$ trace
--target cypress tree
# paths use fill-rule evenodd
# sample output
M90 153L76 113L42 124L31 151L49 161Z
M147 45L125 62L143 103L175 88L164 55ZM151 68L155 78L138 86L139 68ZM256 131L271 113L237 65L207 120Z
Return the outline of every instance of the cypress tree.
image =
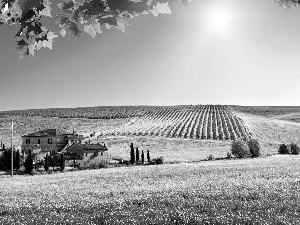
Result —
M144 163L144 151L142 150L141 158L142 162L143 165Z
M29 152L25 162L25 172L31 174L33 170L33 160L31 150L29 150Z
M137 165L139 161L139 151L137 146L136 148L136 161Z
M20 154L19 149L17 152L16 150L15 161L15 165L14 163L17 173L20 168Z
M133 144L132 142L130 147L131 149L130 155L131 157L131 164L134 164L135 160L135 154Z
M61 154L60 159L60 170L63 171L64 171L65 165L65 163L64 154Z
M150 154L148 149L147 154L147 158L149 164L150 162Z
M49 170L49 160L48 153L47 153L44 159L45 159L44 168L46 172Z

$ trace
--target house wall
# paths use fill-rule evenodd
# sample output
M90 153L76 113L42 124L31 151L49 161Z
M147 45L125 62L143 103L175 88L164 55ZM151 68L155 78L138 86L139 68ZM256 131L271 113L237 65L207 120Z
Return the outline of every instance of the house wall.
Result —
M58 152L64 148L64 147L67 143L64 138L63 136L46 136L42 137L22 137L22 145L21 150L26 152L27 154L28 150L32 150L33 148L40 147L42 151L47 151ZM30 144L26 144L26 139L28 139L30 140ZM52 144L50 144L48 143L48 139L52 139ZM38 139L40 139L40 144L38 144Z

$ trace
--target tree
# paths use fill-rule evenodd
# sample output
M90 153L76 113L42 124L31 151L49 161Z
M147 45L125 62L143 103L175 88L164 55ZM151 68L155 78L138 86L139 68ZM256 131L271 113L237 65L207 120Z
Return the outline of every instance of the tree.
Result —
M20 167L20 152L18 151L16 151L15 159L14 166L17 172L19 171Z
M144 151L142 149L141 158L142 164L144 164Z
M150 162L150 154L148 149L147 154L147 160L149 164Z
M130 155L131 157L131 164L134 164L135 160L135 154L133 144L132 142L130 147L131 149Z
M65 165L65 163L64 154L61 154L60 157L60 170L63 171L64 171Z
M250 152L253 158L254 157L258 157L262 154L260 145L258 141L259 140L253 139L251 139L247 141L247 144L249 148Z
M232 154L239 158L245 158L250 156L251 154L249 148L246 143L245 141L241 140L236 140L232 142L231 149Z
M45 160L44 167L45 171L47 172L49 169L49 160L48 153L47 153L44 159Z
M61 36L65 36L67 29L71 36L78 38L81 33L81 28L77 25L84 24L83 30L88 33L93 37L98 33L102 33L103 25L108 29L113 27L125 33L125 26L130 24L124 19L129 19L139 15L151 13L155 16L162 14L170 14L171 12L169 4L178 1L186 5L190 0L101 0L64 0L58 4L60 12L55 14L55 18L59 25L59 32ZM17 44L16 48L20 50L21 58L28 55L34 55L34 51L44 47L52 48L53 39L58 36L43 26L41 22L44 17L52 17L51 12L53 11L50 0L3 0L0 5L1 12L0 17L0 24L20 25L20 28L15 37Z
M5 149L4 147L4 150L0 157L0 170L11 170L11 148ZM17 154L16 156L17 152L14 148L13 155L13 159L14 165L13 163L14 169L17 169L17 164L16 160ZM19 164L20 166L20 161Z
M24 164L25 170L25 172L31 174L33 170L33 159L32 154L30 149L27 156L27 157Z
M291 154L295 155L299 155L299 148L297 144L296 143L292 143L290 144Z
M137 165L139 161L139 151L137 146L136 148L136 161Z
M280 144L278 152L280 153L278 154L291 154L292 152L291 153L291 149L290 145L284 144Z

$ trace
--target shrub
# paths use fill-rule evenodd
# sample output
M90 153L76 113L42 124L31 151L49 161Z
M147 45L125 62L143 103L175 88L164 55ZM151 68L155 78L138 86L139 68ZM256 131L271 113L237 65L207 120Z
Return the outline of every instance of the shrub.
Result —
M251 139L247 141L247 144L249 148L250 152L252 156L253 157L257 157L261 155L262 153L260 145L257 139Z
M208 160L210 161L215 160L214 156L211 154L210 154L207 159Z
M299 148L297 144L296 143L292 143L290 144L291 154L295 155L299 155Z
M104 168L108 168L108 163L103 161L99 163L98 166L99 169Z
M226 159L231 159L232 158L232 154L229 152L228 151Z
M278 152L280 153L278 154L291 154L291 147L289 145L285 144L280 144Z
M159 157L157 158L153 158L150 163L151 164L158 165L159 164L163 164L164 158L163 157Z
M231 151L233 155L239 158L245 158L250 156L251 154L249 148L246 143L245 141L241 140L235 140L237 141L233 141L231 147Z

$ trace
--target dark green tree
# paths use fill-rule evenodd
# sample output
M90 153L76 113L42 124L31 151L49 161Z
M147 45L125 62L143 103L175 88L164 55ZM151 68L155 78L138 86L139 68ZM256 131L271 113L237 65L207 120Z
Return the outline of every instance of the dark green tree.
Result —
M147 154L147 160L149 164L150 162L150 154L148 149Z
M48 153L47 153L44 159L45 163L44 161L44 168L46 172L49 170L49 160Z
M20 154L19 149L17 152L16 150L15 159L14 166L17 172L19 171L20 167Z
M143 165L144 163L144 151L142 149L141 159Z
M26 174L27 173L32 174L33 170L33 159L32 152L33 151L29 150L27 157L24 164Z
M64 171L65 167L65 163L64 154L61 154L60 157L60 170L63 171Z
M135 163L135 154L133 144L132 142L130 146L131 150L130 154L131 158L131 162L130 160L131 164L133 164Z
M297 144L296 143L292 143L290 144L291 154L295 155L299 155L299 148Z
M136 162L138 165L139 161L139 157L140 153L139 155L139 150L137 146L136 149Z

